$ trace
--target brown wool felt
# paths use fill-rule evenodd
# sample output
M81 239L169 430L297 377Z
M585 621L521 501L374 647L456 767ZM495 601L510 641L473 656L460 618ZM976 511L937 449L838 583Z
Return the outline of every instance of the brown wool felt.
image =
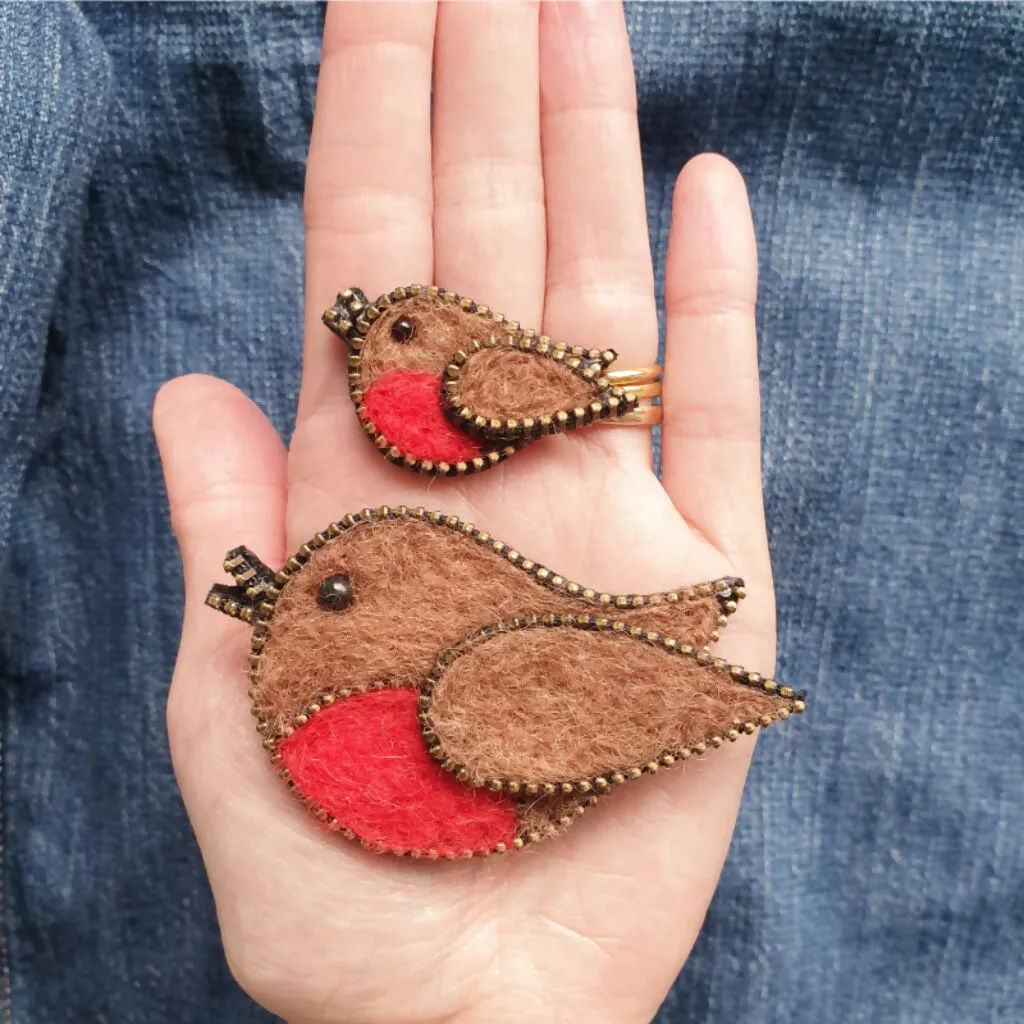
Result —
M602 393L596 384L582 378L564 365L539 355L506 348L492 348L473 353L462 368L458 379L462 402L476 414L489 419L498 419L551 416L560 411L587 406Z
M721 607L713 594L640 607L614 607L546 586L485 544L451 528L408 518L357 524L312 553L307 563L284 584L263 642L253 689L254 709L266 722L268 735L282 735L304 708L325 694L341 695L343 691L361 692L380 686L418 686L434 666L439 653L481 627L518 616L568 613L608 615L702 648L720 626ZM319 581L336 573L350 576L354 595L351 605L342 612L325 611L317 601ZM509 679L504 673L492 683L498 689Z
M427 722L444 754L478 780L505 779L544 784L589 779L639 767L726 734L733 727L759 723L763 716L773 720L788 702L738 683L726 673L621 632L559 627L539 627L499 633L474 644L458 656L434 684Z
M360 386L365 391L384 374L397 370L412 370L429 372L437 376L439 391L441 375L455 352L468 346L475 339L481 341L499 328L474 313L465 311L450 303L426 296L416 296L395 303L370 325L360 350ZM394 321L407 319L415 330L410 341L401 343L394 340L391 331Z

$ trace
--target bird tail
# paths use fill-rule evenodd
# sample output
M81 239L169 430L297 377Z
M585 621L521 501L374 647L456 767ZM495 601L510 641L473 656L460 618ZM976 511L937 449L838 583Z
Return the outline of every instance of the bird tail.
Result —
M228 552L223 563L224 571L233 575L235 585L213 584L206 598L207 605L232 617L252 622L261 601L268 589L276 586L275 573L247 547L239 546Z

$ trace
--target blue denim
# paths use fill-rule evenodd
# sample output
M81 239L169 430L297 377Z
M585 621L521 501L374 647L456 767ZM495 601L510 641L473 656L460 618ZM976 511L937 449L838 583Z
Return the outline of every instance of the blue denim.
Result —
M660 1024L828 1024L857 1021L968 1024L1024 1020L1024 716L1021 698L1024 266L1024 8L1012 4L638 4L627 11L636 60L652 244L663 268L673 176L691 154L710 148L731 157L747 176L760 242L760 314L767 513L778 589L781 674L812 692L805 722L767 736L758 749L730 858L695 952L658 1017ZM0 7L0 707L3 716L0 1022L245 1023L269 1019L236 988L223 962L209 891L171 773L163 717L183 595L148 414L158 384L187 370L219 374L250 393L287 436L299 383L302 286L301 188L319 59L320 6L21 4Z

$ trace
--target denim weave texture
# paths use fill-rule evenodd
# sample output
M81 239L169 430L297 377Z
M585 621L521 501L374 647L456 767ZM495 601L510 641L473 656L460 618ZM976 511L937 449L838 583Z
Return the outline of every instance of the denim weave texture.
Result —
M1024 352L1024 8L1010 4L640 4L627 7L637 74L651 240L661 278L675 174L690 155L715 149L736 162L748 181L760 247L759 330L767 516L778 592L780 677L810 692L806 718L759 743L729 860L696 949L656 1020L661 1024L982 1024L1024 1021L1024 802L1021 513L1024 508L1021 374ZM224 962L208 887L170 767L163 714L181 617L181 575L148 417L158 385L185 371L219 374L249 393L286 437L292 427L300 373L303 254L301 198L324 14L319 4L0 4L0 711L2 715L2 1021L18 1024L247 1024L270 1019L235 986Z

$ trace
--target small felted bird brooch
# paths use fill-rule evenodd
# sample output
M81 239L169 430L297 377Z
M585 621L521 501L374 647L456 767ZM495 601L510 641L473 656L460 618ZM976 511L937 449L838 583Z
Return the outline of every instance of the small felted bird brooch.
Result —
M224 564L236 584L213 586L206 601L211 607L252 624L249 691L260 735L284 778L324 824L376 851L432 858L457 858L512 850L561 831L613 787L683 761L803 710L803 694L714 656L709 648L745 593L740 579L727 578L654 595L611 595L568 580L458 518L420 509L382 507L343 517L309 540L275 573L244 547L231 551Z
M640 405L640 399L660 396L659 366L624 371L610 369L617 355L613 350L585 349L551 341L473 301L434 286L397 288L370 303L358 288L346 289L323 315L323 322L349 345L349 391L367 435L388 460L415 471L440 476L469 474L489 469L529 443L545 435L577 429L599 420L643 424L659 422L660 406Z

